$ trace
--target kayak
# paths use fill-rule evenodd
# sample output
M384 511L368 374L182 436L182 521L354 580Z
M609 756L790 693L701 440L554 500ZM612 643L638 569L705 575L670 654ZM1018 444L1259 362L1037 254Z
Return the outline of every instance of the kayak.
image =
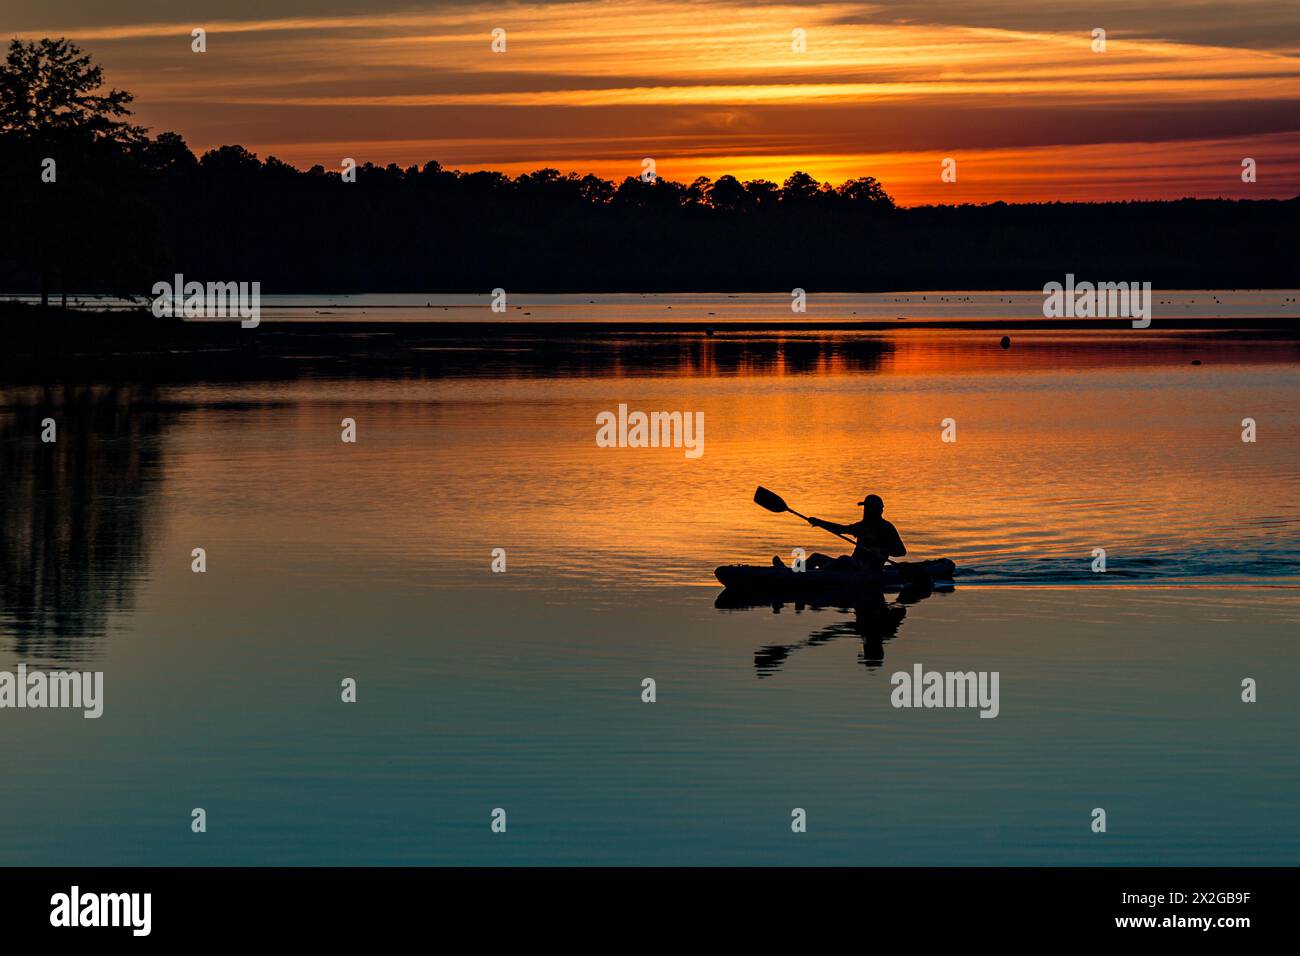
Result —
M900 591L910 583L925 586L951 586L956 564L946 558L928 561L904 563L900 566L887 566L880 571L831 569L800 572L774 566L732 565L720 566L715 569L715 577L727 588L745 592L758 592L775 596L796 596L836 591L873 590Z

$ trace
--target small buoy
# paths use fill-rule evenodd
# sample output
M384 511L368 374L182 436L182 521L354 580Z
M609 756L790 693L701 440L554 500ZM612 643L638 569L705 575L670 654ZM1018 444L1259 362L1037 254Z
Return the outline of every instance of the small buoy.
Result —
M1193 360L1192 359L1191 364L1195 366L1198 366L1202 364L1202 360Z
M1011 340L1009 336L1005 335L1000 339L1000 344L1001 348L1005 350L1010 348Z
M705 331L706 336L714 336L714 330L712 326L706 326Z

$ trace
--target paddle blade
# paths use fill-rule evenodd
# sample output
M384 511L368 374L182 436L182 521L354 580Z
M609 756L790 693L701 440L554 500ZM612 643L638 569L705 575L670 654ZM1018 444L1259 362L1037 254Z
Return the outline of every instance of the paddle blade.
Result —
M754 497L754 502L764 508L775 513L783 513L789 511L788 507L782 498L778 495L768 490L761 486L756 489Z

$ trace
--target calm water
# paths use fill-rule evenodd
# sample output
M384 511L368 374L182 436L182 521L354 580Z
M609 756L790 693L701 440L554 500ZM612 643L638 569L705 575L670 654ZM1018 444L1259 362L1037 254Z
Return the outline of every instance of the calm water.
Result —
M253 381L171 381L96 387L4 388L0 424L4 493L0 506L0 671L27 664L104 670L106 713L1 710L0 864L391 863L1286 864L1300 854L1297 629L1300 618L1300 353L1294 339L1244 333L1017 332L1008 351L987 331L809 332L626 334L545 341L532 334L439 344L437 366L355 378L304 350L282 373ZM957 589L883 612L793 607L717 610L713 566L837 546L829 535L750 503L760 482L804 512L849 522L864 491L880 493L913 556L951 556L961 568ZM894 710L889 675L920 662L928 669L1000 671L1000 717L982 721L973 710ZM634 409L704 411L706 450L596 448L595 415L622 402ZM56 446L37 439L47 414L60 422ZM208 834L190 833L190 808L208 810ZM1109 833L1089 832L1091 808L1107 808ZM790 833L791 807L808 810L808 833ZM1240 703L1242 678L1259 681L1259 703ZM342 678L358 680L358 703L339 702ZM207 549L208 573L190 573L192 548ZM489 831L494 806L508 810L508 833ZM357 420L358 443L339 441L342 418ZM642 678L657 680L658 703L640 702ZM506 549L508 572L490 572L492 549ZM1107 550L1107 573L1092 573L1093 548ZM1245 417L1257 421L1258 442L1240 440ZM956 420L957 442L939 440L946 418Z

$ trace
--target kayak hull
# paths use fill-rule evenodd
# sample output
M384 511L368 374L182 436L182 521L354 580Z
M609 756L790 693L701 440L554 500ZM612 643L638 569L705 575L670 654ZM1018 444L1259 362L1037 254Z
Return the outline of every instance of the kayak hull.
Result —
M889 565L880 571L830 569L799 572L773 566L728 565L715 568L715 576L724 587L740 592L759 593L776 597L792 597L864 590L901 591L910 584L924 586L951 586L955 564L946 558L931 561L906 563L900 569Z

